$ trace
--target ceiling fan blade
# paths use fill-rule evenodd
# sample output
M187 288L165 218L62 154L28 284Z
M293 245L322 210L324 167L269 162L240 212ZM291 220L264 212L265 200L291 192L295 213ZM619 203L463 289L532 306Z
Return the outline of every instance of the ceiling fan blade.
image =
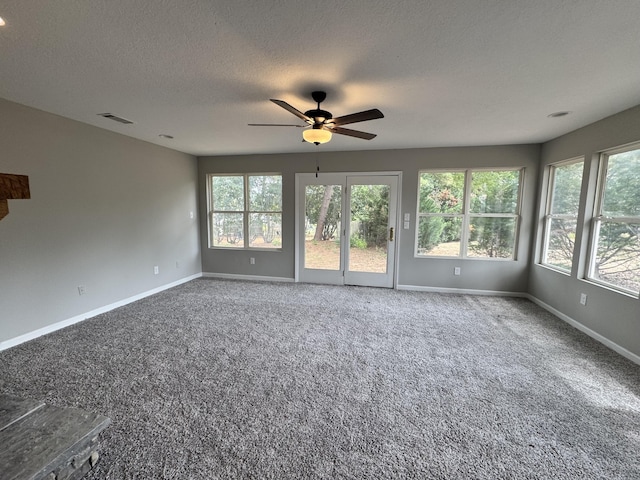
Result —
M278 126L293 127L304 128L310 126L308 125L286 124L265 124L255 123L251 123L247 125L250 126Z
M376 109L373 109L364 111L339 117L331 119L326 123L331 123L335 125L342 125L359 122L371 120L380 118L384 118L384 116L380 110Z
M301 119L308 122L314 122L310 118L300 111L286 102L280 100L274 99L270 99L272 102L288 111L296 116Z
M376 137L378 135L365 132L339 127L335 127L333 128L328 128L331 132L339 134L346 135L367 140L370 140Z

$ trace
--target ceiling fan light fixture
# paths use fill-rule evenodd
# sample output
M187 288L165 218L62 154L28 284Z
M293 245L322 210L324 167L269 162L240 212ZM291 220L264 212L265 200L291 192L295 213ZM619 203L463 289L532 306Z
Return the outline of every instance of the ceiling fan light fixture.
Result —
M304 140L310 143L313 143L317 145L329 142L332 137L332 133L325 129L323 129L321 125L314 125L313 129L308 129L303 131L303 136Z
M372 109L341 116L334 118L330 112L320 109L320 103L326 98L326 92L320 91L314 91L311 96L317 104L317 109L308 110L304 113L282 100L274 99L270 99L272 102L291 113L306 123L306 125L276 124L260 124L252 123L247 125L252 126L287 126L304 127L303 136L303 141L317 145L329 142L332 138L333 133L344 135L366 140L372 140L377 135L347 128L343 128L343 125L383 118L385 117L379 109Z

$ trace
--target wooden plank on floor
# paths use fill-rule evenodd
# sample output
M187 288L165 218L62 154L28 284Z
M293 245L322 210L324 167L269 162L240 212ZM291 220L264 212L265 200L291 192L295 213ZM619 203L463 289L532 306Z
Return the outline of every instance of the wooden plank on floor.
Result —
M38 479L44 477L67 462L85 448L110 422L109 418L96 414L73 408L62 408L46 405L0 431L0 464L2 468L2 478L6 480Z

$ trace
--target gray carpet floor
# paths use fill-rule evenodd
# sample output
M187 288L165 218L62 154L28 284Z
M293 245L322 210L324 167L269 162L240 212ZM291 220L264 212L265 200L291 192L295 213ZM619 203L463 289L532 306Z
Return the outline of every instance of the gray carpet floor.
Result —
M386 478L455 479L640 479L640 368L525 299L437 294L352 287L198 279L0 353L0 392L45 401L58 406L74 406L110 416L113 423L101 436L101 459L88 479L226 479L249 478L287 479L318 478L371 479Z

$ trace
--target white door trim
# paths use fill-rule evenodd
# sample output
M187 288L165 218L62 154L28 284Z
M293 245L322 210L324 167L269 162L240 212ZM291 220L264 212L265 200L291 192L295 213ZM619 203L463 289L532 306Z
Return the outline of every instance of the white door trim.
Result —
M301 251L304 246L301 230L304 224L304 203L301 198L304 186L311 184L327 184L342 185L345 189L346 196L347 177L362 177L391 176L397 178L395 224L394 223L395 239L390 248L393 248L393 255L394 259L389 272L392 279L392 288L397 288L398 282L399 245L401 236L401 231L399 224L401 218L402 180L402 171L380 171L376 172L320 172L316 178L316 173L295 173L295 192L294 253L295 265L294 282L302 282L301 273L303 268ZM344 275L339 282L329 280L323 283L344 284ZM342 257L342 271L344 272L347 268ZM347 207L343 198L343 209ZM346 228L342 228L342 237Z

